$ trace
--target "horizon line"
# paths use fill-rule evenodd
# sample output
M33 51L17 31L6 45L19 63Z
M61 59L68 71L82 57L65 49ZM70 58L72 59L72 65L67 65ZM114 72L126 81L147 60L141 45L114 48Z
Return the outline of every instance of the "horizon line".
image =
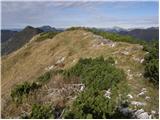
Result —
M139 29L137 28L142 29L153 28L151 27L157 28L158 27L159 29L159 25L156 26L152 25L154 26L140 27L125 27L117 26L107 27L103 27L89 26L76 26L62 27L56 27L48 25L43 25L36 27L38 26L27 25L24 27L15 27L11 28L13 27L9 28L3 28L2 25L0 29L3 30L17 29L23 29L27 27L27 26L31 26L32 27L37 28L45 26L49 26L53 28L56 28L61 29L59 28L64 29L65 29L73 27L79 27L92 28L98 28L105 29L109 29L112 28L110 29L117 27L117 28L128 29Z

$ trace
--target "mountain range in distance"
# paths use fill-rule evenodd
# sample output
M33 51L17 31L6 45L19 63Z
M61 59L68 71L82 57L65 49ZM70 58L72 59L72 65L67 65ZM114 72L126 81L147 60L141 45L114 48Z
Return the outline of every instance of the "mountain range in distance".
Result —
M17 28L5 29L1 29L1 41L2 43L7 41L8 40L17 33L23 31L25 28L30 27L35 28L31 26L27 26L23 29L21 28ZM39 29L43 32L59 32L57 31L61 32L65 30L64 28L57 28L46 25L46 26L37 27L37 29Z
M127 29L115 26L111 28L95 28L106 32L117 33L121 35L129 35L138 39L143 39L141 40L149 41L154 39L155 40L159 39L159 27L155 27L143 28L129 28ZM5 38L11 38L9 37L14 35L14 33L19 32L23 30L22 28L14 28L12 29L2 29L1 32L2 36L1 40L2 42L8 39ZM43 31L44 32L54 32L58 31L61 32L65 30L67 28L58 28L52 27L48 25L44 25L46 26L36 27L39 29Z
M24 45L25 43L29 42L30 39L37 34L41 33L42 32L61 32L65 31L65 28L58 28L52 27L48 25L44 26L43 26L35 28L31 26L28 26L23 29L7 29L9 30L2 29L1 32L1 40L2 46L1 51L2 55L6 55L18 49ZM117 33L121 35L128 35L141 40L149 41L154 40L158 40L159 38L159 28L157 27L152 27L144 29L140 28L126 29L119 27L115 27L111 28L94 28L105 32Z
M142 29L135 29L128 31L122 31L118 32L119 34L124 35L129 35L138 39L141 39L146 41L157 40L159 39L159 28L158 28L150 27L152 28Z
M128 35L133 37L137 39L148 41L154 40L158 40L159 38L159 27L155 27L143 28L132 28L126 29L119 27L114 27L112 28L101 28L100 30L113 33L117 33L121 35Z
M4 35L4 33L3 33L4 31L1 31L1 36L2 36L1 38L7 38L7 37L9 38L4 41L3 39L0 40L3 41L1 45L1 53L2 55L6 55L18 49L24 45L25 43L29 42L30 39L37 34L40 34L38 33L44 32L40 29L29 26L28 26L26 27L22 30L18 32L13 31L13 34L11 31L12 30L8 31L8 32L10 36L7 36L6 30ZM12 37L10 34L12 33Z
M65 30L65 28L55 28L55 27L52 27L48 25L40 26L40 27L34 27L35 28L41 29L43 32L50 32L50 31L53 31L54 32L54 31L64 31ZM6 31L6 30L8 30L8 31L16 31L16 32L19 32L26 28L27 26L25 28L10 28L10 29L1 29L1 31L4 31L4 30ZM29 25L28 25L29 26ZM31 27L31 26L30 26ZM32 26L33 27L33 26Z
M1 41L2 43L6 41L13 36L15 35L13 34L15 34L19 31L9 30L1 30Z

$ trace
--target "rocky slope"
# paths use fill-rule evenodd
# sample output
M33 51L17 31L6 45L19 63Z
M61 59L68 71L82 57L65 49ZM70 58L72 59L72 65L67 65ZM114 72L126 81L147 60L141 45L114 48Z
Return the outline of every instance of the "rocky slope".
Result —
M113 42L110 40L104 39L101 37L93 34L84 30L74 30L72 31L67 31L57 34L54 38L50 39L46 39L42 41L37 41L38 35L34 37L26 44L21 48L9 55L2 58L2 98L4 102L8 97L10 92L13 87L17 84L21 83L25 81L33 81L39 76L49 70L56 69L67 69L75 65L79 58L95 58L101 56L105 58L112 57L115 59L115 63L118 68L122 68L125 72L127 76L127 83L131 90L128 96L131 102L131 106L135 109L139 109L139 108L143 109L149 113L150 115L152 111L156 111L156 115L158 111L158 90L148 83L143 77L144 65L143 67L144 55L148 54L142 50L144 48L140 45L136 44L131 44L123 42ZM50 88L54 88L49 85L47 85L51 87L44 87L43 91ZM52 98L57 98L48 93L47 95ZM63 88L62 93L66 90Z

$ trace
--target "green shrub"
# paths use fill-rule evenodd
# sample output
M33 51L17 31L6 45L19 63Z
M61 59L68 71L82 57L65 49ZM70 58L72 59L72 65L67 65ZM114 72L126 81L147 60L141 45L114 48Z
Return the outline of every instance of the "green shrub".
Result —
M113 58L111 57L109 57L107 61L112 64L115 64L115 62Z
M86 92L82 92L74 102L71 108L68 109L64 115L65 118L68 118L73 119L71 118L78 119L85 119L89 117L95 119L103 119L116 118L116 116L115 116L118 111L117 110L118 106L120 106L122 102L122 101L118 100L121 99L117 96L119 95L117 91L118 91L117 88L113 88L111 91L111 99L104 97L104 92L99 90L96 90L91 88L86 90L84 91ZM123 92L122 95L123 97Z
M40 36L35 40L38 42L40 42L47 39L51 39L60 32L43 32L45 33L41 33Z
M93 87L97 89L108 89L111 85L115 85L117 83L121 80L125 78L124 72L121 70L112 65L112 64L114 60L111 58L110 58L106 60L105 61L103 57L100 57L95 59L88 58L90 59L80 59L78 63L75 66L68 70L63 72L64 76L66 77L70 77L77 76L81 78L82 82L83 83L87 86L89 87L89 86Z
M18 85L17 84L15 88L11 90L11 94L12 100L18 103L21 103L22 99L22 97L28 95L31 91L35 91L34 90L39 88L41 86L39 85L34 82L31 84L27 82L25 82L23 83Z
M25 82L24 83L14 86L16 87L11 90L11 94L12 100L18 103L21 103L23 98L23 96L27 96L30 92L32 92L42 86L42 84L48 82L46 81L50 80L52 75L51 72L47 72L45 73L39 77L38 76L37 82L31 82L33 83Z
M52 107L49 105L44 105L34 104L32 107L32 109L30 117L32 119L54 119L54 113Z
M49 71L45 73L39 77L38 76L38 81L42 83L47 82L49 80L50 80L52 75L50 71Z
M154 59L150 60L147 64L146 62L145 71L145 76L151 78L149 79L158 85L159 81L159 60L157 59Z
M150 43L151 44L146 47L146 48L149 53L145 56L145 61L144 63L145 67L145 71L144 76L150 79L151 82L152 80L153 84L154 82L156 86L159 86L159 45L158 41L154 41Z
M87 119L93 119L93 118L92 114L88 114L86 118Z
M81 92L71 107L67 109L64 115L65 118L83 119L90 118L98 119L105 118L112 118L115 113L115 111L120 104L122 103L121 101L125 99L126 100L124 96L128 95L124 92L127 92L127 85L125 87L123 84L123 87L126 91L122 91L121 93L124 98L119 97L119 92L121 88L118 87L118 85L121 81L125 80L125 75L123 71L117 68L113 65L114 61L112 57L106 60L105 61L103 57L99 57L99 58L94 59L88 58L90 59L80 59L78 63L73 67L68 70L64 71L63 73L68 79L74 76L77 76L81 78L82 83L86 84L85 85L85 91ZM105 90L109 90L107 89L110 89L111 93L110 99L104 96L105 92Z
M67 29L66 30L66 31L77 30L82 29L80 30L85 30L87 28L83 27L71 27Z

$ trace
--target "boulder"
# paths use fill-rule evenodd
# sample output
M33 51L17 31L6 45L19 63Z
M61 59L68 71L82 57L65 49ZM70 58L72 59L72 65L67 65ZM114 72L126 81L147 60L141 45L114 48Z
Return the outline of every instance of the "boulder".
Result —
M65 57L63 57L57 61L56 64L62 63L65 59Z
M152 110L151 113L152 114L156 114L156 111Z
M143 63L144 61L144 59L142 59L141 58L140 63Z
M142 88L141 92L142 91L147 91L147 89L146 88Z
M130 94L128 94L127 97L131 99L134 97Z
M138 77L141 77L142 75L142 73L136 73L137 78Z
M121 114L128 118L137 119L150 119L153 117L150 115L142 109L138 110L132 110L127 107L119 107L118 109Z
M133 113L133 110L132 110L127 107L125 108L119 108L119 112L123 114L123 115L127 117L130 116L131 117Z
M109 88L107 91L106 90L104 95L105 97L110 99L111 97L110 98L111 93Z
M142 88L141 92L136 96L144 96L147 91L147 89L146 88Z
M127 51L122 51L121 53L124 55L129 55L129 52Z
M151 119L151 115L150 117L147 112L143 112L145 113L142 113L136 117L139 119Z
M138 106L136 107L141 106L145 106L147 104L143 102L131 101L131 105Z
M151 115L150 115L142 109L138 110L134 113L135 117L135 118L140 119L151 119Z
M141 92L136 96L144 96L145 94L145 92Z
M150 98L151 97L147 96L146 95L145 100L149 100Z
M110 46L113 47L117 46L116 45L116 43L114 43Z
M135 112L136 117L137 116L143 113L145 111L142 109L138 110Z
M83 91L85 87L83 84L80 88L80 91Z

